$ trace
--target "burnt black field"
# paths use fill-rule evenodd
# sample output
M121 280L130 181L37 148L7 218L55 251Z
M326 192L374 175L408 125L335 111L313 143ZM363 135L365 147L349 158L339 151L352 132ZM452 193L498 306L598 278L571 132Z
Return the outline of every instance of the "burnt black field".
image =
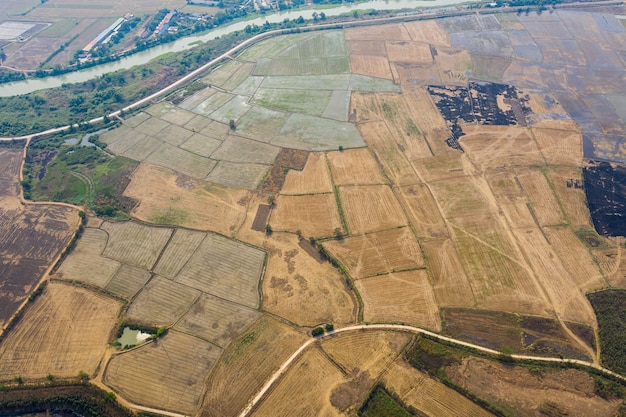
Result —
M626 236L626 167L622 165L612 165L606 162L595 162L591 166L584 168L583 172L585 193L593 224L597 232L604 236Z
M468 87L451 87L429 86L428 91L433 98L437 108L442 116L448 123L451 129L451 136L446 140L446 144L452 148L464 152L458 140L464 133L459 125L460 121L485 125L512 126L517 125L526 126L525 115L531 112L525 103L526 99L519 96L516 88L511 85L487 82L469 82ZM497 97L502 96L504 103L510 105L511 110L503 110L498 106Z

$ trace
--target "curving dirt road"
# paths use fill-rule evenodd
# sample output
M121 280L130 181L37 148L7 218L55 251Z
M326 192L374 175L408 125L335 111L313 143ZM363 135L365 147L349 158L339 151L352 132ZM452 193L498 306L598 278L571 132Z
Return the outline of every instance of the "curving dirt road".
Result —
M250 401L246 407L239 415L239 417L246 417L261 400L274 384L288 369L293 362L299 357L302 352L319 339L326 337L332 337L334 334L353 331L358 331L370 329L384 329L388 330L409 332L419 334L423 334L438 340L465 347L467 347L495 356L501 355L501 352L463 341L449 337L443 336L427 330L411 326L404 325L384 324L371 324L369 325L358 325L337 329L332 332L316 338L312 338L308 340L285 361L281 366L264 385L254 398ZM524 360L530 360L549 363L559 363L574 364L598 370L605 374L618 378L626 382L626 377L604 368L597 364L580 360L549 357L540 357L525 355L510 354L513 359Z

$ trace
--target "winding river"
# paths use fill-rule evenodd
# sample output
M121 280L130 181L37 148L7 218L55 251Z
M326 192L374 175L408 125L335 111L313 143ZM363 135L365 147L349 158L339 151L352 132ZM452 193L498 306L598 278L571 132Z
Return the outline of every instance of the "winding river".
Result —
M199 41L203 42L243 29L248 25L255 24L261 26L267 21L271 23L277 23L287 19L296 19L300 16L306 19L311 19L314 12L323 12L328 16L335 16L357 10L373 9L378 10L397 10L409 8L449 6L462 3L468 0L371 0L367 2L321 9L313 9L289 11L264 15L260 17L223 26L202 34L181 38L171 43L160 45L124 58L120 60L57 76L52 76L40 79L32 79L0 85L0 97L24 94L43 89L58 87L66 83L76 83L99 77L104 74L145 64L155 58L167 53L176 52L191 48L197 45Z

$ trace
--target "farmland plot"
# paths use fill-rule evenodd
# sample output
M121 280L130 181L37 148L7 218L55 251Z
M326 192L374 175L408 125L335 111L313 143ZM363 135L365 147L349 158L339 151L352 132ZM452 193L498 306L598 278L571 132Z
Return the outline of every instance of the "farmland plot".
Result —
M355 55L350 55L350 66L353 74L358 74L382 79L393 80L393 78L389 62L386 56L368 55Z
M244 244L213 234L208 234L184 267L176 277L174 281L233 302L252 308L257 308L259 304L258 282L262 271L265 255L262 251Z
M570 223L573 227L580 228L589 227L591 223L590 215L585 193L582 187L583 179L581 167L555 166L551 166L546 169L546 175L551 184L561 206Z
M430 47L428 43L399 41L387 41L385 44L389 61L396 62L405 62L415 64L430 64L433 59L431 53Z
M0 328L12 316L28 295L69 240L72 233L78 225L78 219L73 208L51 205L21 205L19 201L19 172L23 149L0 149L0 208L0 275L2 279L0 286Z
M453 306L464 306L469 307L474 306L476 302L469 279L463 268L458 254L451 239L443 240L429 240L422 243L423 250L432 279L434 293L440 307Z
M270 224L274 230L295 232L299 229L305 236L316 237L321 237L332 236L336 228L342 228L341 219L340 219L334 194L329 193L327 194L301 195L280 195L276 201L276 205L270 218Z
M426 270L412 270L414 271L398 272L359 280L355 282L364 303L364 321L369 322L381 322L404 323L437 331L441 330L441 325L438 308Z
M488 417L492 415L461 394L422 373L399 358L397 361L390 365L382 379L385 386L399 396L403 403L427 414L445 417L452 417L462 415L467 416Z
M228 187L232 187L250 189L256 188L269 169L267 165L252 163L234 163L226 161L219 161L215 167L206 178L208 181Z
M151 274L146 270L136 267L128 265L121 265L104 289L110 292L131 299L141 290L151 277Z
M543 156L548 164L561 165L569 165L578 166L581 164L583 156L582 149L582 138L581 134L575 131L568 131L538 128L533 128L532 132Z
M167 335L155 342L146 344L140 347L113 356L105 369L103 381L125 398L137 404L191 414L199 407L204 389L205 378L217 360L222 350L205 341L170 329Z
M531 203L539 224L543 226L560 224L564 222L564 218L558 201L544 174L540 171L536 170L526 170L516 176L520 182Z
M385 371L401 352L411 339L411 335L407 333L388 331L376 331L364 330L366 331L343 333L323 340L321 344L322 350L347 373L368 372L371 379L376 380L380 374Z
M407 30L403 24L392 24L390 25L385 25L360 27L347 29L344 32L345 39L349 41L354 40L361 40L359 41L367 40L398 41L410 41L411 39Z
M339 192L343 207L345 212L347 225L351 233L358 234L398 227L407 225L407 221L401 208L390 187L385 185L372 185L370 186L343 186L339 188Z
M481 126L476 129L463 126L467 134L461 138L460 142L467 154L481 170L513 165L520 165L524 166L544 164L544 160L535 142L530 136L528 130L523 128L492 126Z
M285 123L289 115L286 113L259 106L253 106L250 110L243 115L237 122L236 128L237 135L262 142L268 143L278 134Z
M386 182L382 175L379 167L369 150L365 149L355 149L351 150L330 152L327 154L328 160L333 177L334 184L339 185L360 185L385 184Z
M315 348L306 351L292 364L290 370L275 386L268 397L263 400L255 411L255 415L260 416L273 416L271 417L298 415L312 415L341 416L340 412L330 402L332 388L345 381L343 374L319 349Z
M90 374L94 373L105 351L110 334L115 324L120 307L119 303L114 300L88 291L84 289L59 283L52 282L46 288L41 296L27 308L19 323L0 344L0 380L10 380L16 375L20 375L26 379L42 379L48 374L63 377L75 377L81 369Z
M207 388L200 414L203 417L220 417L237 415L245 406L251 397L257 393L264 383L301 344L306 340L307 336L284 322L275 319L268 315L263 315L247 330L246 334L228 346L207 379Z
M149 164L142 163L132 174L130 183L124 191L124 195L135 199L141 202L132 211L133 216L141 220L180 226L204 230L209 230L227 235L232 235L237 227L244 221L246 212L245 204L239 204L247 194L247 190L235 189L218 185L212 185L207 182L184 177L167 169Z
M414 269L423 266L423 257L417 241L409 228L405 227L338 240L325 241L323 245L348 271L353 280L395 271Z
M109 234L109 240L103 254L120 262L133 265L147 269L151 269L154 265L159 255L167 243L172 233L172 229L145 226L129 221L116 223L108 222L103 223L101 229L105 231Z
M127 316L132 320L151 326L168 326L176 322L189 309L196 299L200 296L201 292L193 288L177 283L165 278L156 276L144 287L131 304L127 312Z
M333 188L327 164L326 159L323 153L310 153L303 171L290 170L287 175L284 183L281 189L281 194L294 195L314 194L323 193L333 193Z
M209 295L203 294L177 323L174 328L179 331L204 339L222 348L224 348L234 339L240 336L242 332L258 318L260 314L258 311Z
M428 43L437 46L450 46L449 36L446 30L441 27L436 20L428 20L424 21L419 21L402 23L404 27L410 35L411 40Z
M446 368L446 372L455 383L466 389L470 390L480 397L492 403L501 404L508 408L517 410L521 414L532 413L538 408L546 407L545 403L552 403L553 407L572 416L583 417L591 414L599 416L610 416L615 414L616 402L604 400L595 394L593 377L584 372L572 369L560 370L555 369L545 373L540 379L535 376L527 369L522 367L509 367L499 363L480 358L470 357L463 360L461 364L456 364Z
M444 219L442 217L437 204L428 187L424 184L409 185L411 186L398 187L395 193L407 216L410 223L416 232L417 237L426 239L447 237L448 233Z
M353 323L356 319L357 302L341 273L328 262L322 260L314 247L307 241L300 241L298 237L290 234L274 232L262 243L269 254L264 278L262 282L263 308L267 311L303 326L314 326L322 322L340 324Z
M154 269L154 272L167 278L173 279L181 270L195 252L206 236L205 233L179 228L174 233L167 246L161 255L157 264Z
M219 149L214 152L212 156L215 159L239 163L271 164L278 154L279 148L266 144L243 138L237 136L231 135L223 142Z
M209 175L216 165L216 161L196 155L183 149L178 148L166 143L163 143L154 147L152 152L144 158L137 158L137 159L165 167L177 172L199 179L203 179Z
M101 288L105 288L121 266L121 263L112 259L99 255L76 251L69 255L53 276L56 279L81 282Z
M190 137L183 143L179 147L184 150L200 156L206 158L207 158L221 145L221 141L199 133L195 133Z

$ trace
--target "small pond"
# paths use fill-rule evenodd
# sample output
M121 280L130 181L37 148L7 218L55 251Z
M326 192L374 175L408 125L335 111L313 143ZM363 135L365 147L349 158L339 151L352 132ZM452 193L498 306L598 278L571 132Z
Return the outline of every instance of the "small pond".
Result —
M152 336L150 333L145 333L138 330L132 329L126 326L123 330L122 336L117 339L122 347L127 346L133 346L139 344L143 342Z

